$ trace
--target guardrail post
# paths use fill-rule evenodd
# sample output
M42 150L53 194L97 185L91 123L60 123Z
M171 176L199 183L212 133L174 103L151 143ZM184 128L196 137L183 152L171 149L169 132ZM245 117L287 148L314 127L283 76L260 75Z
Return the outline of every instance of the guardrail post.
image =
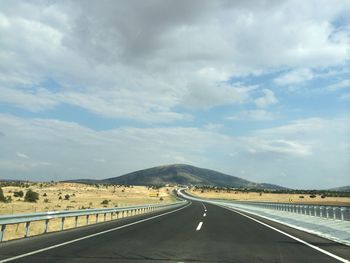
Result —
M113 212L111 212L110 215L111 220L113 220Z
M329 216L329 207L326 207L326 217L328 220Z
M95 223L98 223L98 214L96 214L96 219Z
M61 231L65 230L64 229L64 227L65 217L62 217L61 220Z
M89 223L89 215L87 215L86 218L86 225L90 224Z
M341 220L344 221L344 212L346 208L341 207L343 208L340 209L341 213Z
M2 224L4 225L1 225L0 232L0 242L4 241L3 240L3 239L5 232L6 228L6 224Z
M79 226L78 225L78 216L75 216L75 227Z
M322 206L318 207L320 208L320 212L319 217L322 217L323 215L323 207Z
M47 233L48 231L48 229L49 219L46 219L45 222L45 228L44 233Z
M25 237L28 237L29 236L30 222L26 222L25 227Z
M317 214L317 208L318 207L314 206L314 215L316 218Z
M104 223L106 220L106 213L104 213Z
M336 208L334 206L333 211L333 218L335 221L336 217Z

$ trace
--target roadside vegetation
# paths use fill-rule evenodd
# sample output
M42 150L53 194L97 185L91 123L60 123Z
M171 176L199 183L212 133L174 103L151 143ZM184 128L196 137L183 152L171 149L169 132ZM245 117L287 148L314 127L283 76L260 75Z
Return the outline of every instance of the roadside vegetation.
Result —
M283 190L259 189L247 189L218 187L206 186L195 186L190 188L189 193L199 197L224 199L228 200L247 201L276 202L287 203L313 204L336 205L350 205L350 192L342 192L326 190L303 190L287 189Z

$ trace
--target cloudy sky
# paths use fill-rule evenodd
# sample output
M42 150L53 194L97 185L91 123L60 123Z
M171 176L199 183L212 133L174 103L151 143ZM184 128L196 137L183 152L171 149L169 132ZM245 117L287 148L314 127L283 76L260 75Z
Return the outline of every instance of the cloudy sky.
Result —
M327 188L350 184L350 8L348 0L310 1L206 1L202 0L92 1L23 1L5 0L0 2L0 178L35 180L57 180L79 178L107 178L136 170L164 164L185 163L216 170L257 182L273 183L294 188Z

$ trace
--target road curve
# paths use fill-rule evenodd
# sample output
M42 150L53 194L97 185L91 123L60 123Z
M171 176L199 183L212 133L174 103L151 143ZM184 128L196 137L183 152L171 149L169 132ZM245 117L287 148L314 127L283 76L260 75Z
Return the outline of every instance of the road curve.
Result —
M84 262L88 263L97 262L309 262L340 262L335 259L303 244L289 237L258 223L238 213L213 205L193 201L186 207L153 213L149 215L142 215L86 227L14 241L6 242L0 245L0 262L21 255L28 255L6 262ZM328 251L344 259L350 259L350 248L346 246L271 222L261 220L272 226Z

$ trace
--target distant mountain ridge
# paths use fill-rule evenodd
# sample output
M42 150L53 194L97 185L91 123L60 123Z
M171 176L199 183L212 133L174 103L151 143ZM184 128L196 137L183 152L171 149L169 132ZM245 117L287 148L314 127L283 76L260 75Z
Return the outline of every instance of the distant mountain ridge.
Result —
M339 187L328 189L332 191L346 192L350 192L350 185L348 186Z
M70 180L75 182L96 183L122 184L125 185L158 185L173 184L184 185L213 186L224 187L247 188L272 189L287 189L287 188L271 184L260 184L212 170L184 164L174 164L170 165L166 165L140 170L123 175L102 180L87 180L83 179L77 180Z

